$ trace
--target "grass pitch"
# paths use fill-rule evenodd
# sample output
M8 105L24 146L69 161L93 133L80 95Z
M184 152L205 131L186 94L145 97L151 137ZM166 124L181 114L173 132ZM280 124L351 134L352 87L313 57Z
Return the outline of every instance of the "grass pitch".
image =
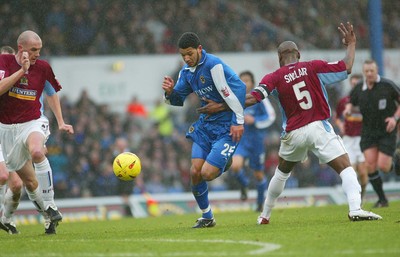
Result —
M20 235L9 235L0 231L1 248L0 256L13 257L17 256L30 257L38 256L49 257L74 256L81 257L136 257L168 256L172 257L215 256L305 256L309 257L318 256L343 256L347 257L358 256L373 256L396 257L400 256L400 202L391 202L389 208L374 209L373 211L383 216L383 220L377 221L350 222L347 218L347 206L336 206L274 209L270 225L256 225L257 212L243 212L215 213L217 227L205 229L192 229L191 227L199 216L194 214L135 219L135 218L112 221L101 221L66 223L59 225L57 235L49 236L44 235L43 225L19 225ZM364 209L369 210L372 204L368 204Z

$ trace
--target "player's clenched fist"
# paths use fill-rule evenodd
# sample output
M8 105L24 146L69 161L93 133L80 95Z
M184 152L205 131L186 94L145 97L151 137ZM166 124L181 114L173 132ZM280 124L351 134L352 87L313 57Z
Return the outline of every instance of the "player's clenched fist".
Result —
M162 86L163 90L165 91L167 95L171 94L172 91L174 87L174 81L171 77L167 76L165 76L163 81Z
M29 56L27 52L23 52L21 56L21 58L20 62L24 71L26 72L29 68L30 67L30 63Z

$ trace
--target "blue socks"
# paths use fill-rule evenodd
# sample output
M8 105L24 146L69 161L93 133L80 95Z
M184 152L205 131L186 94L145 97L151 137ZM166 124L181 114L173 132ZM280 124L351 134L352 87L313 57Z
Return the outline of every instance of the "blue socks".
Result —
M202 217L207 219L211 219L213 218L213 214L209 203L208 194L208 187L206 181L203 181L197 185L192 185L192 192L198 205L202 212Z

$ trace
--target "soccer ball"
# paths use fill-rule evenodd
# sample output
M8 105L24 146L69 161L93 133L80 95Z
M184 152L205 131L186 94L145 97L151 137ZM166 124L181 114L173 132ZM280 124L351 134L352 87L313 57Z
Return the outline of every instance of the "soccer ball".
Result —
M140 160L138 156L132 153L128 152L125 152L120 154L114 159L113 164L113 170L115 175L120 179L125 181L129 181L132 180L138 176L141 172L141 164Z

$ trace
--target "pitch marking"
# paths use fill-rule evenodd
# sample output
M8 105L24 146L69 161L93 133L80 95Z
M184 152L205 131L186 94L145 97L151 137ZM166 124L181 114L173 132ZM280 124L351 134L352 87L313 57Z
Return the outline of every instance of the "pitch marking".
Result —
M177 239L123 239L125 240L118 239L118 242L124 241L151 242L159 242L182 243L208 243L213 244L217 243L222 244L233 244L252 245L258 247L258 249L247 251L232 252L222 251L210 252L206 254L209 256L233 256L254 255L261 255L281 248L281 245L277 244L263 242L240 240L211 240ZM92 252L93 253L74 253L73 256L96 257L131 257L160 256L159 253L133 253L129 252L119 253L109 253L105 254ZM177 252L163 253L162 256L203 256L205 252L183 252ZM41 254L41 256L52 256L50 257L67 256L65 253L61 254L53 252L54 253ZM86 242L91 240L84 240L80 239L71 241L79 241ZM26 254L26 256L38 256L32 253L30 254ZM57 241L56 239L51 241Z

